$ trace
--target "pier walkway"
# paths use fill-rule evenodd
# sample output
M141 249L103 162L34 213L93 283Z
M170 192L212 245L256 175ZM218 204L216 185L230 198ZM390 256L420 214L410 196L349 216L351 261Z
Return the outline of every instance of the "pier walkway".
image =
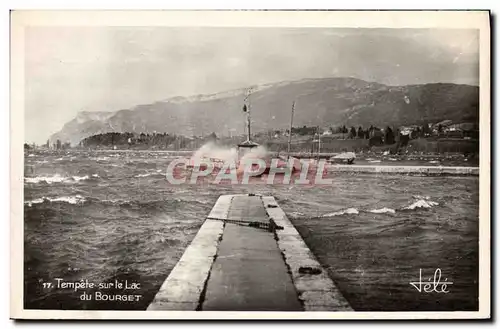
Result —
M202 310L268 311L301 311L302 307L298 299L297 293L286 267L284 260L276 242L273 232L257 227L251 227L242 223L227 223L224 232L217 256L212 268L208 283ZM269 224L269 219L259 196L246 197L238 196L233 198L229 212L228 220L238 220L244 222L254 222Z
M218 200L194 239L157 293L147 310L248 311L353 311L348 303L315 258L273 197L249 195L223 195Z

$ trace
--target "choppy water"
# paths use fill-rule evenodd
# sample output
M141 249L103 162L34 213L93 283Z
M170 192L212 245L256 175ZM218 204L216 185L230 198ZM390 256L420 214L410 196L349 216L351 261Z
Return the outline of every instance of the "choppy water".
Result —
M25 277L25 307L39 309L145 309L197 231L220 194L250 192L274 195L296 226L313 252L324 265L355 310L473 310L478 308L478 225L479 183L477 177L421 177L397 175L347 174L335 175L332 186L202 185L168 185L164 178L165 169L173 157L164 153L144 152L90 152L34 153L25 156L25 166L34 170L27 172L24 184ZM79 301L80 293L69 289L43 288L43 282L54 282L55 277L70 281L88 280L92 282L140 282L141 288L133 293L142 294L140 302ZM418 293L408 282L418 280L421 267L427 280L437 267L441 269L443 277L453 282L448 294Z

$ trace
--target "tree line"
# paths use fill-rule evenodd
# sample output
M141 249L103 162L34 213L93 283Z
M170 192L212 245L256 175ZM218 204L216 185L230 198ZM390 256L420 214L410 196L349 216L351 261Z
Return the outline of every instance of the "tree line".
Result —
M341 139L366 139L370 140L370 145L394 144L398 140L406 140L429 136L432 132L427 123L420 126L412 126L413 128L407 131L403 131L396 127L392 127L388 126L383 129L379 127L372 125L368 128L364 128L361 126L356 127L352 126L349 129L346 125L335 127L329 127L329 135L342 135ZM304 126L302 127L292 127L292 135L305 136L313 136L318 134L324 134L323 130L316 126ZM279 130L275 130L272 134L279 135L283 132ZM443 128L440 126L437 129L439 133ZM289 129L286 129L284 133L289 134Z
M80 147L95 147L104 146L111 147L115 146L126 147L150 147L154 146L158 148L167 148L171 146L177 149L181 149L187 147L189 143L193 140L184 136L165 133L140 133L140 134L128 132L121 133L117 132L108 132L110 133L97 134L83 139L79 144ZM203 141L208 141L217 139L217 135L213 133L208 136L200 139Z
M209 136L203 137L195 137L189 138L182 135L169 134L165 132L161 133L155 133L109 132L91 136L81 140L78 146L87 148L104 147L144 147L169 148L180 149L188 147L194 140L197 144L218 139L217 135L213 131ZM337 135L342 134L342 139L366 139L370 140L369 144L374 145L393 144L401 140L405 143L406 140L427 136L432 132L428 125L425 124L421 126L415 126L408 132L402 133L399 128L387 126L383 129L373 125L368 128L364 128L361 126L348 128L346 125L328 128L330 135ZM325 134L324 130L317 126L304 126L300 127L292 127L292 135L299 136L315 136L318 134ZM259 133L255 134L256 137L267 134L270 139L274 135L289 134L289 129L283 130L274 130L267 133ZM52 149L61 150L70 148L70 144L57 140L52 145ZM51 148L50 140L47 140L46 147ZM442 126L437 128L442 131Z
M361 125L357 129L352 125L349 130L345 125L340 127L335 128L331 127L329 131L333 134L342 134L349 139L368 139L370 145L391 145L399 141L402 145L406 145L410 139L419 138L429 136L432 132L428 124L424 124L421 126L417 126L407 130L400 130L400 128L392 127L388 126L384 129L372 125L365 130ZM438 131L442 130L442 126L438 126Z

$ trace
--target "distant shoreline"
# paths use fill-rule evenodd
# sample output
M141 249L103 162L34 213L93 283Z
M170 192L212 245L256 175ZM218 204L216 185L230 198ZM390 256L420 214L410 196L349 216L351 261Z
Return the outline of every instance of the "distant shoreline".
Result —
M80 148L74 148L58 150L49 150L40 148L36 149L25 150L25 154L36 152L54 153L77 152L101 152L142 153L166 153L173 154L177 153L182 154L192 154L199 150L169 150L147 149L108 149L92 148L88 149ZM421 157L445 157L449 156L454 157L459 157L464 155L460 152L445 152L441 153L429 152L418 152L403 154L383 154L383 152L371 151L358 152L346 151L355 153L357 155L378 156L383 155L393 157L412 157L416 156ZM307 152L290 152L290 156L302 158L306 157L315 158L319 157L324 158L333 156L346 152ZM286 154L286 152L268 151L268 154L275 155Z
M460 153L448 153L444 154L426 153L390 154L372 151L356 153L356 157L353 165L345 165L345 167L355 166L372 167L434 167L438 168L455 167L460 167L479 168L479 160L477 157L469 158ZM197 150L182 150L174 151L170 150L124 149L93 149L89 150L81 149L55 150L37 149L39 150L26 150L25 157L37 153L58 155L59 156L65 154L92 153L96 154L103 153L121 153L125 154L142 153L163 154L173 156L189 157L194 154ZM342 152L325 152L318 154L307 152L291 152L290 155L296 158L303 159L322 159L326 160ZM284 153L270 151L269 156L276 156ZM341 163L331 163L332 167ZM384 172L389 169L383 169Z

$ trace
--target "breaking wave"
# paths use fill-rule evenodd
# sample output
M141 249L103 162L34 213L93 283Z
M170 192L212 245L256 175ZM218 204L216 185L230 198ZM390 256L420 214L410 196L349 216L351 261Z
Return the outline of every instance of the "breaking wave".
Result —
M133 176L136 178L147 177L153 175L153 173L147 173L145 174L140 174Z
M320 217L331 217L338 216L346 214L359 214L359 211L355 208L347 208L347 209L335 212L325 214Z
M329 217L339 216L344 215L357 215L361 212L367 213L384 214L394 214L398 211L416 210L417 209L423 208L427 209L439 205L439 203L431 200L429 196L421 196L417 195L412 197L417 200L407 206L397 209L390 208L386 207L367 210L359 210L355 208L349 208L342 210L321 215L320 218Z
M71 204L81 204L85 202L86 198L80 195L77 195L73 196L68 196L52 197L54 198L47 197L39 198L23 202L30 207L34 204L40 204L45 202L49 202L51 203L55 202L59 202Z
M28 183L34 184L38 183L43 182L50 184L53 183L57 183L65 181L68 178L59 175L55 175L53 176L43 176L29 177L25 177L25 182Z
M99 175L97 174L92 174L91 176L87 175L83 176L73 176L72 179L76 181L87 180L88 180L92 178L99 178Z
M25 177L25 182L30 184L47 183L45 184L60 183L67 183L83 181L88 180L94 178L99 178L98 174L87 175L83 176L74 176L70 177L66 176L62 176L58 174L51 176L41 176L29 177Z
M297 218L305 216L305 214L297 211L293 211L295 212L292 212L289 214L288 215L293 218Z
M395 209L389 208L383 207L385 208L375 209L369 210L369 212L374 213L390 213L394 214L396 211Z
M419 208L430 208L434 206L439 205L439 203L437 202L424 199L420 199L408 206L403 208L403 210L413 210Z
M237 160L238 153L236 148L227 148L217 145L212 142L208 142L201 147L196 151L192 157L193 160L199 160L208 158L219 159L223 161Z
M138 174L134 176L136 178L140 178L154 176L159 176L163 177L165 175L161 173L161 170L157 170L156 172L151 172L142 174Z

